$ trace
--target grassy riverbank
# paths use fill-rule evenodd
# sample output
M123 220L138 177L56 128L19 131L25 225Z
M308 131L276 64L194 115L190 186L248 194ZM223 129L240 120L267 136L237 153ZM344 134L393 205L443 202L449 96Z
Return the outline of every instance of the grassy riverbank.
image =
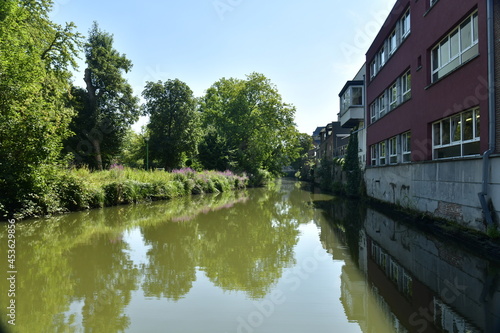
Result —
M146 171L115 166L109 170L98 172L92 172L87 169L80 169L68 170L59 172L57 178L51 182L50 190L46 190L43 197L34 198L35 200L24 203L22 208L14 214L14 218L23 218L58 213L149 201L162 200L194 194L225 192L244 188L249 185L255 185L255 181L244 175L237 175L229 171L222 172L210 171L197 172L189 168L176 170L171 172L157 171Z

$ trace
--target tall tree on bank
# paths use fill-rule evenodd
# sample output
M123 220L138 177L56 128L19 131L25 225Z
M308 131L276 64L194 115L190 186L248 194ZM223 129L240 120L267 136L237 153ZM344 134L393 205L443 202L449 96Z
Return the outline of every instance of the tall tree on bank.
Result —
M152 160L156 160L160 165L168 170L182 166L185 158L194 156L196 153L197 141L198 117L196 113L196 100L193 95L192 91L187 84L177 79L164 82L148 82L142 95L146 100L144 107L145 113L150 116L150 121L147 127L150 134L149 147Z
M123 75L131 70L132 62L113 48L113 36L99 29L98 25L95 21L89 32L88 40L85 46L86 67L84 77L86 89L74 88L75 102L74 106L78 111L78 115L72 123L72 130L77 134L68 142L67 149L75 154L77 162L89 164L98 170L102 170L104 164L109 164L112 158L120 152L126 130L138 119L140 112L138 105L138 98L133 95L132 88Z
M75 58L81 43L80 35L74 31L75 25L71 23L61 26L49 20L52 1L46 0L23 1L19 0L1 0L0 5L0 194L0 219L11 215L15 212L26 215L42 213L31 211L37 207L46 207L55 199L50 195L54 185L55 170L61 162L60 155L63 140L70 135L68 128L73 112L67 105L70 88L70 67L76 67Z
M209 88L201 104L203 127L213 129L205 137L201 145L204 149L200 149L200 158L214 154L205 154L205 148L209 153L215 151L224 152L219 158L226 160L228 166L242 171L253 172L259 169L264 169L276 174L280 172L282 167L290 164L297 156L298 133L293 120L296 108L284 102L275 85L263 75L258 73L249 74L246 80L230 79L223 78ZM209 161L201 160L204 165Z

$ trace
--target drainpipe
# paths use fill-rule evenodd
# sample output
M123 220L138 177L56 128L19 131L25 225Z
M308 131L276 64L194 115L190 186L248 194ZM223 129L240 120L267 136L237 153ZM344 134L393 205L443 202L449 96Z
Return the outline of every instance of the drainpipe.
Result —
M488 194L488 185L490 181L490 157L494 152L496 147L495 146L495 53L494 44L495 40L494 33L494 0L487 0L487 24L488 46L488 93L489 131L489 149L483 155L483 168L482 191L478 195L482 208L484 216L488 226L493 226L494 224L487 198Z

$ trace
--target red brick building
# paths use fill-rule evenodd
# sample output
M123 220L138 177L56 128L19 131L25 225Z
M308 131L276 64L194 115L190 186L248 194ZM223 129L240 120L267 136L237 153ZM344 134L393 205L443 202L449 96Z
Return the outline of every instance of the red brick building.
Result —
M452 1L446 0L398 0L367 53L367 117L369 125L367 130L368 164L374 166L469 156L478 156L488 150L488 63L487 0Z

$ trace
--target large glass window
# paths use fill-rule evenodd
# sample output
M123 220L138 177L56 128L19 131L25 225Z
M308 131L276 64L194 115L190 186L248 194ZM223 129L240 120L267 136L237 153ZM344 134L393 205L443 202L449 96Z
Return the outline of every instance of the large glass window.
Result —
M465 156L480 154L480 115L479 108L475 108L452 116L441 120L433 124L433 146L435 159Z
M478 13L476 12L465 20L447 36L440 41L437 46L433 48L431 52L432 66L432 82L436 81L452 71L459 66L477 55L479 51L478 46Z

